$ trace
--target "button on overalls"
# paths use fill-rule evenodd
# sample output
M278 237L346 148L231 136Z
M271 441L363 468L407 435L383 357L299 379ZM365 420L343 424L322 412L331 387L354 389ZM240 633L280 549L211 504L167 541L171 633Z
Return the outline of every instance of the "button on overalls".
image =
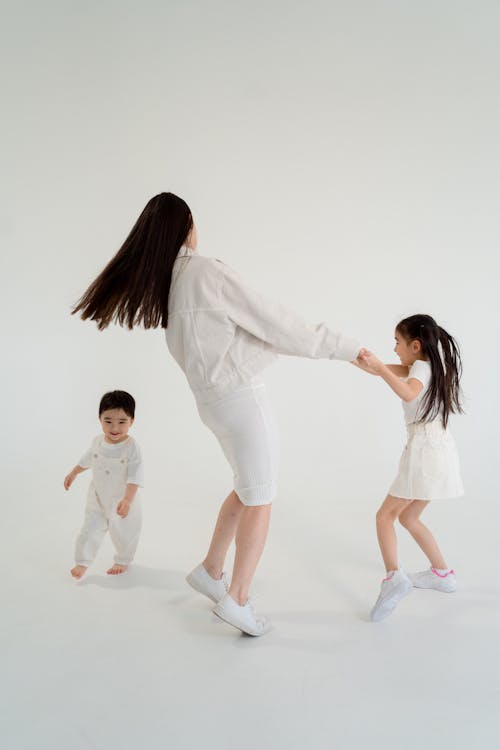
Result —
M124 497L127 481L127 458L107 458L99 454L98 447L102 438L98 438L93 447L91 467L93 476L88 491L83 527L77 539L75 555L76 563L88 567L95 557L105 534L108 529L116 552L113 560L118 564L127 565L132 562L138 543L142 521L142 515L138 491L130 507L128 515L123 519L116 511L118 504Z

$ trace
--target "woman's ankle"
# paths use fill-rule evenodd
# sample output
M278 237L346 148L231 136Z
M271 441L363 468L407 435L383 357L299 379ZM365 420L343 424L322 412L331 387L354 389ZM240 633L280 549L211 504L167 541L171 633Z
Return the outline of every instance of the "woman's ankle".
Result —
M240 606L245 606L248 600L248 590L236 587L230 587L228 593L235 602Z
M218 580L222 578L223 571L223 567L220 565L214 565L209 562L205 559L202 564L206 571L213 579Z

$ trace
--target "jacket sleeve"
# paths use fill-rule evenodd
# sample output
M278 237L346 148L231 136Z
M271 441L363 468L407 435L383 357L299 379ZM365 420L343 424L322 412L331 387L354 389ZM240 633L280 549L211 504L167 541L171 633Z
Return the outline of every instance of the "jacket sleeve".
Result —
M351 361L355 359L361 347L359 342L329 328L323 323L312 325L307 323L299 316L279 303L273 301L248 286L238 273L222 262L223 276L221 292L222 304L228 316L234 323L268 344L276 353L313 358L324 358Z

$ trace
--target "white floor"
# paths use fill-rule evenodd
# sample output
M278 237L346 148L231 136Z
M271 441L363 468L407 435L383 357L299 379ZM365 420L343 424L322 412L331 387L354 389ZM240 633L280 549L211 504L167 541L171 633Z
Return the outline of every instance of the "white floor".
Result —
M1 664L4 681L2 747L9 750L113 748L127 749L262 748L434 748L459 750L494 747L499 731L499 605L497 532L463 502L450 525L450 508L437 505L428 518L454 556L461 589L454 595L416 590L390 619L375 626L366 617L377 593L381 572L371 518L339 505L337 527L321 523L325 506L319 498L316 515L307 517L277 504L268 546L255 584L256 606L273 620L275 631L259 640L241 635L211 614L209 601L189 590L183 576L199 560L207 536L206 519L215 512L216 505L199 512L194 504L176 507L175 521L165 526L148 516L135 566L123 578L110 578L104 573L113 553L108 539L85 581L75 585L69 577L73 541L81 516L80 498L68 499L56 535L48 511L56 512L57 505L32 504L24 521L11 505L8 565L4 566L3 620L6 648ZM401 550L409 569L421 568L420 552L401 534ZM471 534L476 540L476 554L469 553L464 541Z

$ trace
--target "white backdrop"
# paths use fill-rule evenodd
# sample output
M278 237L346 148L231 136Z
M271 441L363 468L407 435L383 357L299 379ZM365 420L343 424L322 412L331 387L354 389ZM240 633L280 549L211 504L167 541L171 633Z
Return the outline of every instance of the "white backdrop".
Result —
M186 384L165 349L162 332L125 332L114 327L103 333L69 315L71 306L120 245L148 198L161 190L175 191L190 203L199 228L201 253L222 257L262 290L295 308L311 321L326 320L391 361L394 323L413 312L429 312L461 342L467 416L454 421L470 502L494 497L495 388L498 354L494 344L498 331L497 277L499 161L497 143L500 122L496 4L446 3L315 3L310 10L286 3L261 3L250 10L240 3L87 3L84 10L75 3L12 4L4 31L7 58L2 215L4 282L2 319L6 353L4 423L13 489L26 479L26 459L37 479L46 474L50 483L66 472L98 427L94 414L100 395L109 388L130 389L138 403L136 431L148 461L149 501L161 491L165 515L203 488L204 503L230 480L215 444L199 425ZM280 502L296 511L327 496L370 507L382 495L393 474L403 435L400 405L384 385L343 364L284 359L266 375L282 427L285 448Z
M2 251L3 418L7 536L2 552L24 582L38 566L67 569L81 516L87 477L81 477L67 496L61 482L98 430L97 407L101 394L115 388L131 391L138 403L134 434L142 446L147 466L146 517L138 560L187 571L203 553L217 508L230 487L230 473L214 439L199 422L185 378L169 356L161 331L98 330L70 315L71 306L121 244L149 197L165 189L181 195L191 207L198 227L200 253L218 257L242 272L256 286L314 321L325 320L392 362L393 330L399 318L418 312L430 313L461 343L466 415L451 422L462 460L466 499L430 509L450 562L476 572L499 562L495 530L498 525L497 423L499 223L498 200L500 184L499 9L498 2L410 1L212 2L2 2L3 147L0 216ZM281 552L300 565L306 550L320 544L349 565L363 560L380 570L372 517L393 477L404 438L401 405L384 384L343 363L283 358L265 373L283 437L282 479L268 548L262 564L267 577L277 576ZM409 560L420 559L408 541Z

